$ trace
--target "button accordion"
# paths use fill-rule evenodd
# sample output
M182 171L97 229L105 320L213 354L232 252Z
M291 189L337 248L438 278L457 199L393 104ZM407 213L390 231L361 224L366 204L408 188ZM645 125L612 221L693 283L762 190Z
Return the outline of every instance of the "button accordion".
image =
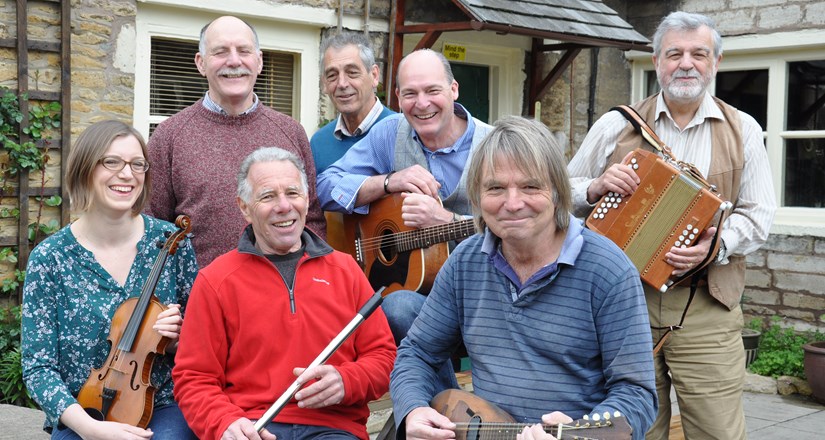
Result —
M665 254L673 247L688 247L696 243L703 232L710 227L721 223L722 216L733 207L731 203L721 199L715 188L707 183L692 165L674 161L642 149L636 149L625 163L633 169L641 180L635 193L626 197L613 193L608 193L598 202L586 221L588 227L612 240L626 253L638 270L644 282L663 292L682 279L673 279L670 274L676 269L665 261Z

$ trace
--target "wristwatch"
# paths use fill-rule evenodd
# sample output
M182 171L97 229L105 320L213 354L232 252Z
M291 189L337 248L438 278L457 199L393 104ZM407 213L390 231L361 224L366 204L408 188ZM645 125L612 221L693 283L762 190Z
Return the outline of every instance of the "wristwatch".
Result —
M727 251L724 241L720 237L720 242L719 249L717 254L716 263L721 265L724 260L725 262Z

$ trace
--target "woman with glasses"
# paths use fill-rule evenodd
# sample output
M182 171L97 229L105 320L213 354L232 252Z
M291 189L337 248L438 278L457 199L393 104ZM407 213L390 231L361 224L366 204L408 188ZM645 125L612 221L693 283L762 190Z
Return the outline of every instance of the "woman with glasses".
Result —
M77 396L93 368L100 368L110 352L108 338L113 314L126 299L139 296L169 232L177 229L171 224L140 213L149 197L150 169L145 142L136 129L117 121L108 120L93 124L78 137L69 154L65 182L77 219L36 246L30 255L24 287L22 321L23 373L29 393L46 413L45 429L55 439L183 439L194 438L173 399L171 373L186 300L198 269L193 249L187 238L180 242L176 252L168 256L158 279L154 295L168 308L151 318L154 331L170 339L165 354L154 359L150 383L156 388L152 417L146 429L117 422L95 420L78 402Z

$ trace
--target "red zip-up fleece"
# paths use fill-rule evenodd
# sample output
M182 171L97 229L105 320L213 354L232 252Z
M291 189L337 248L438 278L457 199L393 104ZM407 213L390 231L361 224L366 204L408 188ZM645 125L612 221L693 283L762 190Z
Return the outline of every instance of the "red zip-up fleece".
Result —
M373 294L370 283L350 255L335 251L307 228L301 236L306 250L297 267L294 285L294 312L291 307L289 289L275 266L255 248L253 231L249 225L242 235L237 249L220 256L198 274L191 292L173 371L175 397L188 423L200 439L218 439L231 423L240 418L259 419L294 381L293 368L307 367L355 316L357 312ZM395 359L395 345L385 316L379 308L341 345L325 364L336 367L343 379L346 394L340 404L319 409L299 408L293 398L273 421L281 423L325 426L348 431L362 439L367 439L366 424L369 413L367 403L380 397L388 390L390 373Z

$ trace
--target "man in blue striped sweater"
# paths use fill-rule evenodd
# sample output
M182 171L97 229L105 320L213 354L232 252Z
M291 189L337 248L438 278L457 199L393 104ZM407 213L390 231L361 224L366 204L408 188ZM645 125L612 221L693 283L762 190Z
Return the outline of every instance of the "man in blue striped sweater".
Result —
M518 437L526 439L553 439L539 424L567 423L586 414L620 411L632 427L634 439L641 439L655 417L657 403L648 317L638 272L621 250L608 240L588 230L570 214L571 194L564 156L548 129L538 122L518 117L502 118L488 137L480 145L469 166L468 191L478 229L483 232L461 242L442 268L418 318L400 347L391 379L391 392L400 438L443 439L454 438L457 425L428 406L437 388L436 369L450 356L455 345L463 341L472 363L473 393L500 407L526 426Z

